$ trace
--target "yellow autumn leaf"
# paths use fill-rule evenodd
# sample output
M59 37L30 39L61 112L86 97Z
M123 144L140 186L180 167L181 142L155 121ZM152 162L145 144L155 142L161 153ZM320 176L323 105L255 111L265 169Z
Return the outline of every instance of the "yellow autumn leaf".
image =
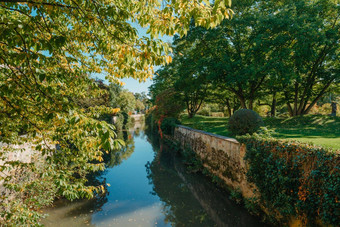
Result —
M120 110L120 108L115 108L113 109L112 110L112 114L115 114L119 112Z

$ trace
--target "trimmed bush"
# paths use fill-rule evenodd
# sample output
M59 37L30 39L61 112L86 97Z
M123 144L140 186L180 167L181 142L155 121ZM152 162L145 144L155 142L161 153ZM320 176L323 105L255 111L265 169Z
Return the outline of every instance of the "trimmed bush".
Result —
M306 145L295 142L287 142L281 141L271 138L266 139L259 135L255 134L254 136L243 136L238 138L239 142L246 144L247 150L245 158L249 166L247 173L247 179L256 185L259 191L260 198L259 202L274 213L279 212L276 218L281 217L280 223L288 223L290 218L294 217L301 221L302 224L307 226L326 225L332 225L337 226L340 222L339 208L340 188L340 157L338 153L329 151L325 149Z
M254 111L249 109L240 109L235 112L229 119L229 121L228 128L233 135L244 135L248 133L251 134L255 133L260 127L264 125L262 118Z
M169 135L173 135L175 127L176 127L176 125L180 124L180 121L178 119L174 118L166 118L162 121L161 125L161 129L164 134Z

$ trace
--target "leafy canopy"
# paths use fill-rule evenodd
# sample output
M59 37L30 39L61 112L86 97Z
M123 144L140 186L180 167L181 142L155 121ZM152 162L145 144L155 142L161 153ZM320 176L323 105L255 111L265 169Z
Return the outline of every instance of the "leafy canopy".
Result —
M120 78L131 77L141 81L153 75L153 65L163 64L172 60L166 56L170 50L169 46L154 38L160 35L186 34L191 18L195 19L197 26L214 27L225 18L229 18L232 12L228 7L230 0L217 1L211 6L208 1L196 0L173 0L165 2L156 0L92 0L88 1L74 0L37 0L33 1L7 0L0 0L0 141L7 144L17 144L31 142L35 150L48 155L49 169L43 173L52 177L49 181L57 188L56 193L71 199L82 197L92 197L95 188L86 185L86 172L103 169L102 151L113 150L123 143L117 139L112 126L95 119L102 113L114 113L118 110L103 106L94 106L84 109L79 106L75 100L81 100L87 97L94 98L102 93L98 90L97 94L91 89L98 86L89 78L92 73L103 73L110 82L119 83ZM144 27L148 27L150 37L139 37L132 23L137 23ZM2 147L2 153L15 150L11 145ZM1 168L8 168L19 163L5 162ZM9 207L8 215L16 213ZM59 144L59 151L54 150L55 144ZM20 210L20 206L14 209Z

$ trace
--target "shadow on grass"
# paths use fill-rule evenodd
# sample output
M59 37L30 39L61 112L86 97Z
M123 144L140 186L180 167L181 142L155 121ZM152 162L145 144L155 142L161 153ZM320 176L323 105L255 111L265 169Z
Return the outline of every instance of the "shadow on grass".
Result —
M276 133L273 137L280 139L289 139L299 140L303 142L312 142L319 145L340 149L340 117L334 117L323 115L309 115L305 116L286 118L272 118L268 117L264 118L265 126L269 129L273 129ZM228 118L203 116L197 115L189 120L188 115L182 115L181 120L184 125L197 129L224 136L231 136L227 128Z

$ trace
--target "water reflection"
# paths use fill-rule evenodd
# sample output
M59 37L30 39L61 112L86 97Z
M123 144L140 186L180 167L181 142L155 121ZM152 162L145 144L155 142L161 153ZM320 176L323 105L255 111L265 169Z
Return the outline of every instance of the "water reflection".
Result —
M151 135L148 137L150 142L154 143L157 150L155 159L147 165L148 177L153 187L153 194L158 195L163 203L166 220L174 226L264 226L244 209L228 199L228 193L218 188L206 177L199 174L189 173L178 155L165 147L160 145L156 137Z
M141 127L117 134L119 138L124 140L127 146L119 151L106 154L104 158L107 167L105 171L89 176L91 184L110 184L105 195L98 196L91 200L84 200L72 202L61 200L55 202L54 207L46 210L49 216L43 223L47 226L231 226L256 226L260 224L244 210L229 201L225 193L214 187L209 180L202 176L188 173L178 157L172 152L163 148L158 137L150 133L146 135Z

